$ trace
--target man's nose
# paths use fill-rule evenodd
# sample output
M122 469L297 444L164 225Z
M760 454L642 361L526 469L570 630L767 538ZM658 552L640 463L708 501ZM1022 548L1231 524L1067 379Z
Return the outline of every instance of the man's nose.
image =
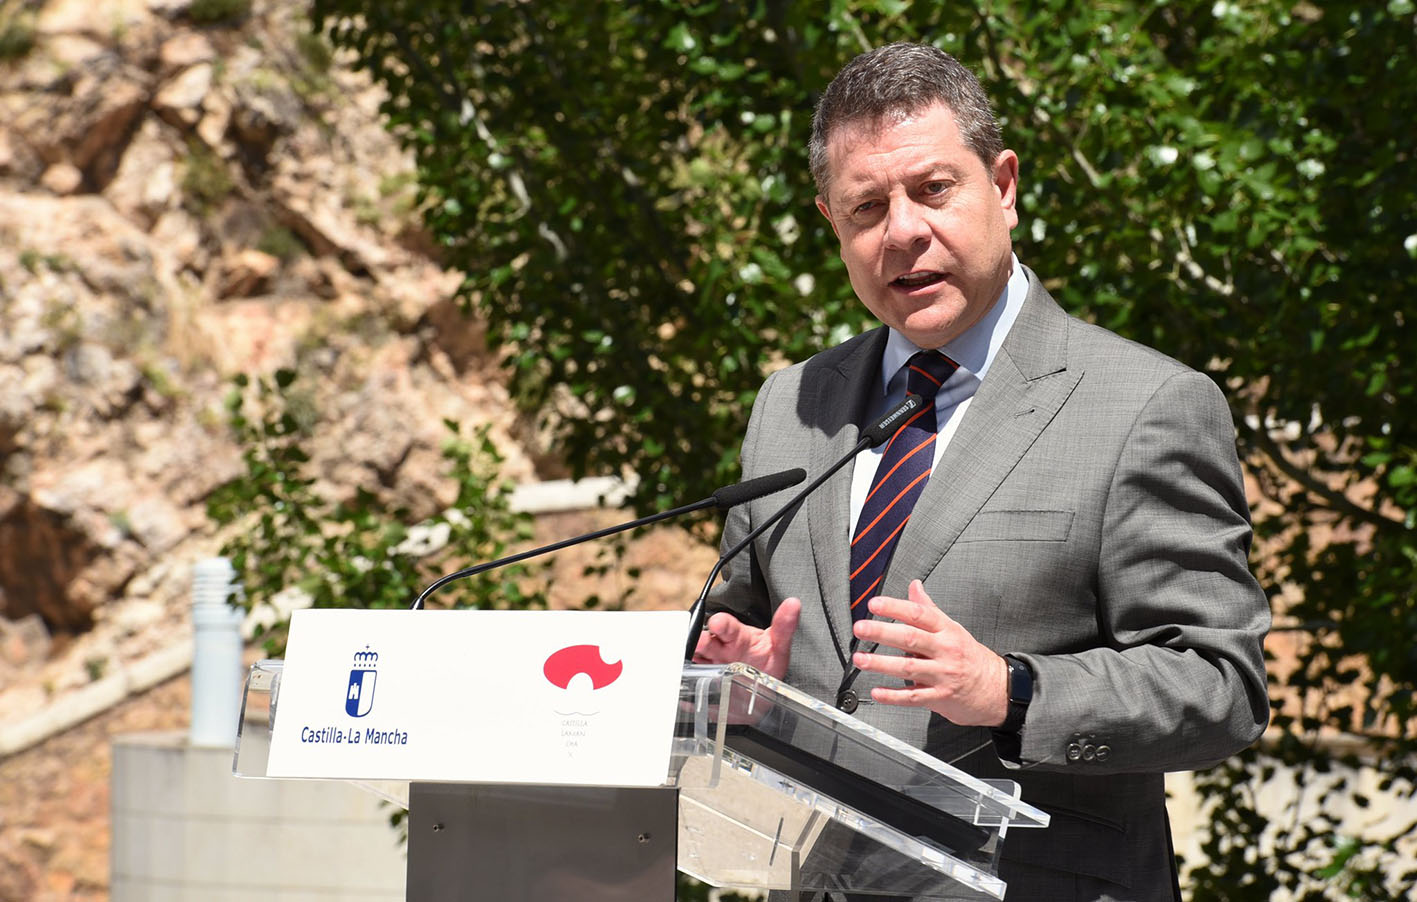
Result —
M916 203L907 200L891 204L888 213L886 234L885 238L887 246L896 249L910 249L922 241L929 240L930 228L925 216L925 211Z

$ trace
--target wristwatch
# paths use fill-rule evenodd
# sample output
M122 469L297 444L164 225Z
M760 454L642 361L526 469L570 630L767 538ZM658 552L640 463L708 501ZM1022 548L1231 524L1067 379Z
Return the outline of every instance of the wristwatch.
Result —
M1003 655L1008 668L1008 710L1004 721L996 730L1003 733L1018 734L1023 727L1028 708L1033 696L1033 673L1025 662L1011 655Z

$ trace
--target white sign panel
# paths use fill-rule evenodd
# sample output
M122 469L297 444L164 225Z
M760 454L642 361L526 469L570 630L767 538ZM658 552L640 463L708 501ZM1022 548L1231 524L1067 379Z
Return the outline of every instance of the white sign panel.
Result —
M667 775L688 619L688 612L392 611L322 609L296 611L292 618L267 770L268 776L629 786L661 786Z

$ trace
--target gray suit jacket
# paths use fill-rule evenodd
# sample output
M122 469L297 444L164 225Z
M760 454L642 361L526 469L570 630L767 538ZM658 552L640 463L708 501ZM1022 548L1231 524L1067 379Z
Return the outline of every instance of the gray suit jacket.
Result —
M1003 872L1011 899L1172 899L1174 891L1162 772L1209 767L1255 740L1269 720L1261 642L1270 622L1267 601L1246 565L1251 533L1229 410L1216 384L1176 361L1063 313L1032 273L1025 304L902 533L881 592L903 598L909 580L920 577L932 599L987 647L1025 659L1037 675L1018 765L1001 763L987 729L959 727L923 710L871 704L868 689L879 681L865 673L854 684L863 701L856 716L979 776L1015 778L1026 800L1051 812L1053 825L1044 830L1014 830L1005 841ZM763 627L782 598L800 596L805 611L793 644L788 681L824 700L833 700L851 649L848 591L850 469L849 465L728 567L710 605ZM760 390L742 448L744 478L804 465L812 477L851 449L881 399L879 364L886 332L881 328L772 375ZM730 546L784 502L771 496L730 512L723 547Z

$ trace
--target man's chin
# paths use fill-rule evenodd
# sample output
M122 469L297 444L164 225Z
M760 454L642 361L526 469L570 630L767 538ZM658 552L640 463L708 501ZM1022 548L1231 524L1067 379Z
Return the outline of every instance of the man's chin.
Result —
M889 319L877 316L901 333L920 349L940 348L957 338L981 319L993 305L993 298L987 303L971 304L956 291L939 293L927 303L923 298L920 306L916 309L897 303L892 313L903 312Z
M941 347L960 335L968 326L959 315L942 316L933 311L937 315L905 317L895 328L916 346L923 349L931 349Z

